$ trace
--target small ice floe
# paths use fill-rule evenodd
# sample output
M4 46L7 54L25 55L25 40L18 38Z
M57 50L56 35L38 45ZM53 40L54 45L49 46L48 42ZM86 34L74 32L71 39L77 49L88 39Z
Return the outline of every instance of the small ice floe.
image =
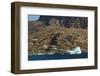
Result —
M76 48L72 50L68 50L68 53L71 54L81 54L82 52L80 47L76 47Z
M43 53L38 53L38 55L43 55Z
M52 55L55 53L51 52L47 54Z

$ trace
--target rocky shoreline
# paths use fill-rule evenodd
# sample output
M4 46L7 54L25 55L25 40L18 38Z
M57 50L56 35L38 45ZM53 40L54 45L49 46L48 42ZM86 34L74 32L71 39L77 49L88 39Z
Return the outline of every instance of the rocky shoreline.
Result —
M65 53L74 49L77 47L80 47L82 52L85 51L87 51L87 41L88 43L87 38L87 30L81 29L69 28L65 28L59 27L57 28L52 28L48 29L47 27L47 29L45 28L39 31L35 32L33 32L29 33L28 44L29 48L28 46L28 51L32 54L37 54L37 55L42 53L43 54L47 53L45 54L52 53L50 54L55 53Z

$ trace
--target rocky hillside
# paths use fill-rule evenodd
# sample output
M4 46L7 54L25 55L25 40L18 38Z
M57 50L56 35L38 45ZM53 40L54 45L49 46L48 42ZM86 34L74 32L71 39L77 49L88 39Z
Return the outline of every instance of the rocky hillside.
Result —
M68 28L58 27L48 27L46 28L39 30L41 31L33 32L29 32L29 36L28 41L29 45L28 43L29 48L29 52L30 52L33 54L45 53L43 54L47 53L45 54L52 53L65 53L69 50L71 50L78 46L81 47L82 51L86 51L87 49L87 30L83 29Z

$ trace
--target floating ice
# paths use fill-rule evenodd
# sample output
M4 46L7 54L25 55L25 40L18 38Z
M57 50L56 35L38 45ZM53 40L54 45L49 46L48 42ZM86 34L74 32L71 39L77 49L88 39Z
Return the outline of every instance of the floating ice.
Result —
M68 53L71 54L81 54L82 52L80 47L76 47L76 48L72 50L68 50Z

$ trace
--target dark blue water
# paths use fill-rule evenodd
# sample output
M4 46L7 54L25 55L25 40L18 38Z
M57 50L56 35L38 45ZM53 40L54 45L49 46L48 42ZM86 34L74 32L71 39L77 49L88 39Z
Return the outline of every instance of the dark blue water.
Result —
M28 55L28 59L29 61L40 60L49 60L62 59L77 59L84 58L88 58L88 53L86 51L85 53L79 54L60 54L46 55Z

